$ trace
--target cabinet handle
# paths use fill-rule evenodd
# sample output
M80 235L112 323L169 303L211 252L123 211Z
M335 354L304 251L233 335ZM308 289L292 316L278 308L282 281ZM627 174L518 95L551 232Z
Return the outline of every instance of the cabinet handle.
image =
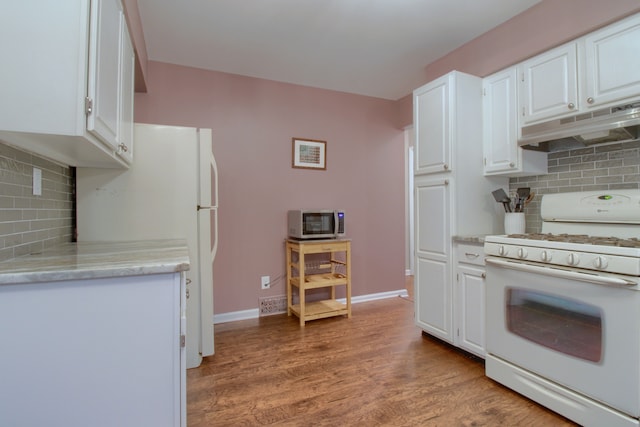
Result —
M515 163L514 162L510 162L509 165L510 168L514 168L515 167Z
M448 165L446 164L444 164L443 167L444 170L448 170Z
M575 108L575 104L573 103L569 103L568 106L568 108L572 110L573 109Z
M594 103L594 98L592 97L588 97L587 99L587 103L592 104Z
M485 279L486 277L486 273L482 273L481 276L482 279Z
M118 146L119 152L122 153L124 152L125 154L128 150L128 148L124 143L120 143Z
M447 179L448 180L444 180L444 185L446 185L444 186L449 185L449 180Z
M473 253L465 252L465 256L475 258L479 257L479 254L477 253Z

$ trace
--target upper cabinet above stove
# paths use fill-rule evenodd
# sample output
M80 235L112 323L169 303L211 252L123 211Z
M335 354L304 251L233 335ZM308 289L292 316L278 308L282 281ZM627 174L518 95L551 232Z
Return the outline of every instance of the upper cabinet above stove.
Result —
M520 85L518 90L520 109L520 124L526 124L550 118L573 114L577 111L579 103L578 95L576 43L570 43L539 55L524 62L518 68Z
M585 77L582 83L582 101L586 103L586 108L598 107L613 103L618 103L622 100L629 98L636 98L640 93L640 14L629 18L590 34L583 38L585 55L584 62Z
M35 8L31 2L15 2L0 15L0 38L11 42L2 43L0 50L3 60L3 77L0 81L0 140L15 146L66 165L94 167L125 167L132 161L134 54L120 0L66 0L62 2L39 2Z
M520 125L526 125L585 112L595 107L603 107L637 98L640 93L640 14L625 19L525 61L519 65L519 107Z

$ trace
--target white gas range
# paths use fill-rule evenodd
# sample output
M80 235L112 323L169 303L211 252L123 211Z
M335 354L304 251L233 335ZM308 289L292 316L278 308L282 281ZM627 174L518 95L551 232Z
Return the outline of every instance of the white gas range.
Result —
M545 195L542 200L541 212L543 220L542 234L489 236L484 240L487 267L486 372L488 376L583 425L639 426L640 412L640 248L640 190L617 190L606 192L588 192Z

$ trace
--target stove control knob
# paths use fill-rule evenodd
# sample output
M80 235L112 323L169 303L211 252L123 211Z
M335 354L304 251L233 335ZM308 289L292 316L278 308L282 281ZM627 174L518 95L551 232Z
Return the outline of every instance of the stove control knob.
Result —
M571 253L570 253L567 258L567 263L572 266L574 266L578 265L579 261L579 257L577 254Z
M526 249L522 248L519 248L517 252L518 259L519 258L524 259L526 258L528 254Z
M506 256L506 255L508 252L504 245L501 245L498 250L498 254L501 256Z
M548 252L545 249L540 255L541 260L544 262L550 262L552 259L552 255Z
M593 263L596 268L599 269L606 269L608 265L608 259L602 256L598 256L594 261Z

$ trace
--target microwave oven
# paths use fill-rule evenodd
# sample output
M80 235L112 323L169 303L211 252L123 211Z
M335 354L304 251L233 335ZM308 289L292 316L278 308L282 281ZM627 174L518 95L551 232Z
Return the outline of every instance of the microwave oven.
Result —
M297 239L315 239L328 238L333 239L345 236L345 212L341 210L288 210L288 233L289 237Z

